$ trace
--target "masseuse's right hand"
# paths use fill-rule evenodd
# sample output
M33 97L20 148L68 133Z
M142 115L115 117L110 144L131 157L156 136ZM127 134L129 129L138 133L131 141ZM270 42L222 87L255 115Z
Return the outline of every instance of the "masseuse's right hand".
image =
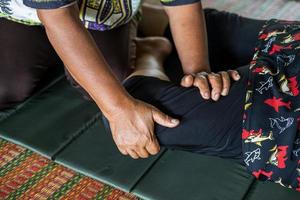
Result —
M113 138L120 152L125 155L130 155L133 159L142 158L146 158L150 155L154 155L158 153L160 149L160 147L154 133L154 124L157 123L163 126L171 128L175 127L179 124L179 120L174 119L163 113L156 108L150 105L145 103L138 100L132 100L129 104L125 106L121 109L119 111L115 112L113 116L109 118L110 127L111 129Z

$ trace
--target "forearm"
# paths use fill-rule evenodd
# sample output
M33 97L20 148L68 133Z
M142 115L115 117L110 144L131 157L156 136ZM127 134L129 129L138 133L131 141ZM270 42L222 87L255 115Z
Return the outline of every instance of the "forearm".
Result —
M49 40L64 63L74 78L91 96L95 101L105 115L108 117L126 103L130 98L119 82L114 76L108 65L105 61L101 53L95 43L93 39L84 27L78 17L79 15L77 5L53 10L39 10L38 14L45 27Z
M202 71L210 71L209 61L208 54L208 49L206 28L204 16L201 3L194 3L194 4L179 6L165 6L165 9L169 18L170 25L175 44L182 64L184 73L188 74L195 73Z

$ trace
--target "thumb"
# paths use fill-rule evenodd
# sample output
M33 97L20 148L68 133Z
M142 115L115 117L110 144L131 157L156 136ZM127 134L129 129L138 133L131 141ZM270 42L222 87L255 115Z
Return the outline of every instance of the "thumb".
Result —
M152 111L153 118L155 122L163 126L171 128L176 127L178 124L179 126L179 120L177 119L172 118L158 110L159 109L153 108Z
M238 81L240 79L240 75L239 75L238 71L234 70L228 70L229 75L230 73L231 78L235 80L236 81Z
M194 82L194 77L191 75L185 75L181 80L181 86L184 87L192 87Z

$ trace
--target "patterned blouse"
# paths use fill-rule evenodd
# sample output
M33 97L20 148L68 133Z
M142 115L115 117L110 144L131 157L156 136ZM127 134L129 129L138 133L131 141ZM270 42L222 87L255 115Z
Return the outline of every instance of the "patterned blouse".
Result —
M37 16L36 9L53 9L68 6L73 4L78 3L80 10L80 18L84 24L86 28L90 29L103 31L111 29L126 23L138 12L141 0L0 0L0 16L14 21L29 25L41 25L41 23ZM188 4L200 1L201 0L160 0L164 5L171 6Z

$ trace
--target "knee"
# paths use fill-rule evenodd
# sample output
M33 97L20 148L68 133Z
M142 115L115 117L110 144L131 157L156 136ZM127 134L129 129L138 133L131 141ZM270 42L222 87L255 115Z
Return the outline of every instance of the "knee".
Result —
M31 95L32 91L31 87L28 86L28 85L21 83L15 83L9 82L9 83L2 84L4 83L0 83L0 110L10 108L22 102L28 97Z

